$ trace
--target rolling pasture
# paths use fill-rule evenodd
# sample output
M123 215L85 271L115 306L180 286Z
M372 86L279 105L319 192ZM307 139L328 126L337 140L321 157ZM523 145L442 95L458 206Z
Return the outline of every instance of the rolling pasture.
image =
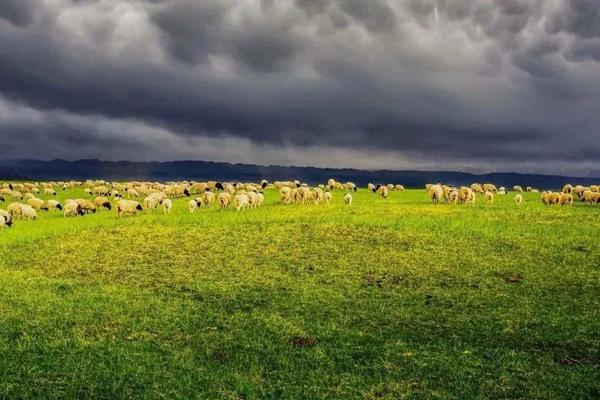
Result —
M114 209L76 218L63 218L61 212L40 212L38 221L16 221L12 228L0 230L0 398L287 399L501 399L589 399L600 398L600 206L577 203L570 207L542 205L539 193L523 193L524 203L516 207L512 191L488 205L479 194L475 206L432 204L423 189L391 192L388 200L362 189L355 193L352 206L343 206L343 191L335 191L331 205L281 205L276 190L269 189L263 207L239 212L231 209L221 212L216 205L189 215L186 198L175 199L172 215L163 215L161 210L118 219ZM56 199L88 197L80 188L57 193Z

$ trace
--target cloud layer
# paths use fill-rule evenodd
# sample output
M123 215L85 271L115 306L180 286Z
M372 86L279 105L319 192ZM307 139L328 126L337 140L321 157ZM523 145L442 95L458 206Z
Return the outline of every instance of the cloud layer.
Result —
M582 174L600 163L600 3L594 0L463 0L369 0L203 0L3 0L0 7L0 157L139 159L193 159L374 168L425 168L540 171Z

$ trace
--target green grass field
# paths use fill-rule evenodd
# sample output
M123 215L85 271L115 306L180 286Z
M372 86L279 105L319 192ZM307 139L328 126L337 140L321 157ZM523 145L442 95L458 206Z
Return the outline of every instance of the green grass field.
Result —
M11 229L0 230L0 398L21 399L63 398L228 399L561 399L600 399L600 207L578 204L571 207L544 207L536 194L524 193L525 203L515 207L512 192L489 205L479 195L476 206L431 205L423 189L392 193L386 201L364 190L355 193L352 207L342 206L343 192L335 192L332 205L279 205L275 190L268 191L265 207L242 212L202 209L194 216L187 213L187 199L176 199L173 214L166 216L159 212L118 219L114 210L74 219L64 219L60 213L41 213L38 222L17 221ZM82 189L59 193L58 200L84 196Z

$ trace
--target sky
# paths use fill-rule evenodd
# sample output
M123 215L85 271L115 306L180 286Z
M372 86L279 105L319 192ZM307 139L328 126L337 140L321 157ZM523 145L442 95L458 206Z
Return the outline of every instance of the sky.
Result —
M600 0L116 0L0 0L0 158L137 160L206 160L268 164L389 169L425 169L559 173L585 176L600 169Z

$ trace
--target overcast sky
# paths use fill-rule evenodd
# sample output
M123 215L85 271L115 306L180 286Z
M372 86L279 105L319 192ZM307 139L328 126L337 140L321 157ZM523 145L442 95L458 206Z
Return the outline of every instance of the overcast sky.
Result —
M584 174L600 169L600 0L85 0L0 0L0 158L87 158L141 160L197 159L239 162L369 168L542 172Z

